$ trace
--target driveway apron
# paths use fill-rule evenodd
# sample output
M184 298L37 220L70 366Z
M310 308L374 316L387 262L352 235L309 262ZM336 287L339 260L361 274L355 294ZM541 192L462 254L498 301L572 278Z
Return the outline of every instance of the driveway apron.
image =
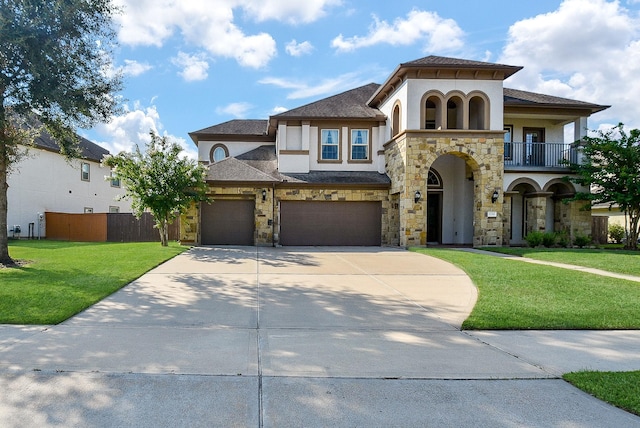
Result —
M509 336L478 332L470 335L458 329L477 299L476 288L461 270L436 258L396 249L305 247L296 248L196 247L164 263L95 306L57 326L0 326L0 426L383 426L640 426L640 419L595 400L558 379L558 367L545 360L523 358L524 343L511 350Z

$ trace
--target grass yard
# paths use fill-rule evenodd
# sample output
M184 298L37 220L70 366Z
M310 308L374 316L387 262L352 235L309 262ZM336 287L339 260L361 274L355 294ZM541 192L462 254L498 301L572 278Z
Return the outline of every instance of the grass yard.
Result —
M483 248L483 249L500 253L528 257L533 259L563 263L600 269L618 273L631 275L640 276L640 251L618 250L594 249L527 248L499 247Z
M478 289L478 301L469 317L462 325L462 329L498 329L502 330L517 329L640 329L640 283L605 277L553 267L526 263L497 257L441 248L412 248L413 251L444 259L463 269L471 278Z
M162 247L158 242L140 243L80 243L40 240L9 241L9 249L11 258L30 261L27 265L18 268L0 269L0 324L57 324L99 301L156 266L187 249L173 242L169 247Z
M613 405L640 416L640 371L624 372L604 372L582 371L564 374L563 378L575 386L596 397Z

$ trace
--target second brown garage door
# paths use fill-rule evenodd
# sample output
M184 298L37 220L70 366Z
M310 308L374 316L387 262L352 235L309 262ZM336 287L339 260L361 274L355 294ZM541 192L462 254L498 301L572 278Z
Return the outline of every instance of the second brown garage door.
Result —
M204 203L201 206L201 243L204 245L254 245L254 230L255 226L254 215L254 210L255 202L252 200L222 200L218 199L210 204Z
M341 246L381 246L381 202L323 202L301 201L282 201L280 208L280 244L291 246L296 245Z

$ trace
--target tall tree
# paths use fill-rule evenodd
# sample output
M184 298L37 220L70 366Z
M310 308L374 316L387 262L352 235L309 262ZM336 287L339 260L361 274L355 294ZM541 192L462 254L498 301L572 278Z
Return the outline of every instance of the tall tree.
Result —
M181 155L182 149L178 144L170 140L166 136L162 137L151 131L151 141L143 153L138 146L132 153L124 152L104 158L103 164L112 168L114 177L121 179L126 191L124 196L132 199L132 208L136 216L140 217L144 211L149 210L154 217L161 240L161 245L168 246L168 226L194 202L207 201L206 168L202 165Z
M571 181L589 188L591 192L581 192L575 195L574 200L584 200L589 201L590 205L601 204L607 204L611 207L616 206L623 211L628 222L628 238L626 244L626 248L637 249L640 221L640 130L636 129L630 130L628 134L624 129L624 125L621 123L606 131L598 131L595 136L588 136L583 139L583 158L582 163L571 165L572 169L576 176L570 177Z
M112 20L118 11L109 0L0 0L0 264L12 264L8 249L7 210L8 174L22 152L19 147L33 143L33 135L23 129L36 123L42 124L60 146L61 153L69 157L77 156L77 143L76 128L89 128L99 122L107 122L118 110L118 101L115 95L122 85L121 76L113 71L112 56L116 41Z

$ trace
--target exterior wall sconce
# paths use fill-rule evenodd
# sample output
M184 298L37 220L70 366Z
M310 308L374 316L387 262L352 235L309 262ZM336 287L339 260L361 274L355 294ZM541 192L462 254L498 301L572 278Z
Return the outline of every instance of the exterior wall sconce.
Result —
M496 203L499 197L499 194L497 190L494 190L493 195L492 193L491 199L492 203Z
M419 202L422 196L421 192L419 190L415 192L414 197L414 202L417 203Z
M262 200L263 202L266 201L267 192L264 188L262 191Z

